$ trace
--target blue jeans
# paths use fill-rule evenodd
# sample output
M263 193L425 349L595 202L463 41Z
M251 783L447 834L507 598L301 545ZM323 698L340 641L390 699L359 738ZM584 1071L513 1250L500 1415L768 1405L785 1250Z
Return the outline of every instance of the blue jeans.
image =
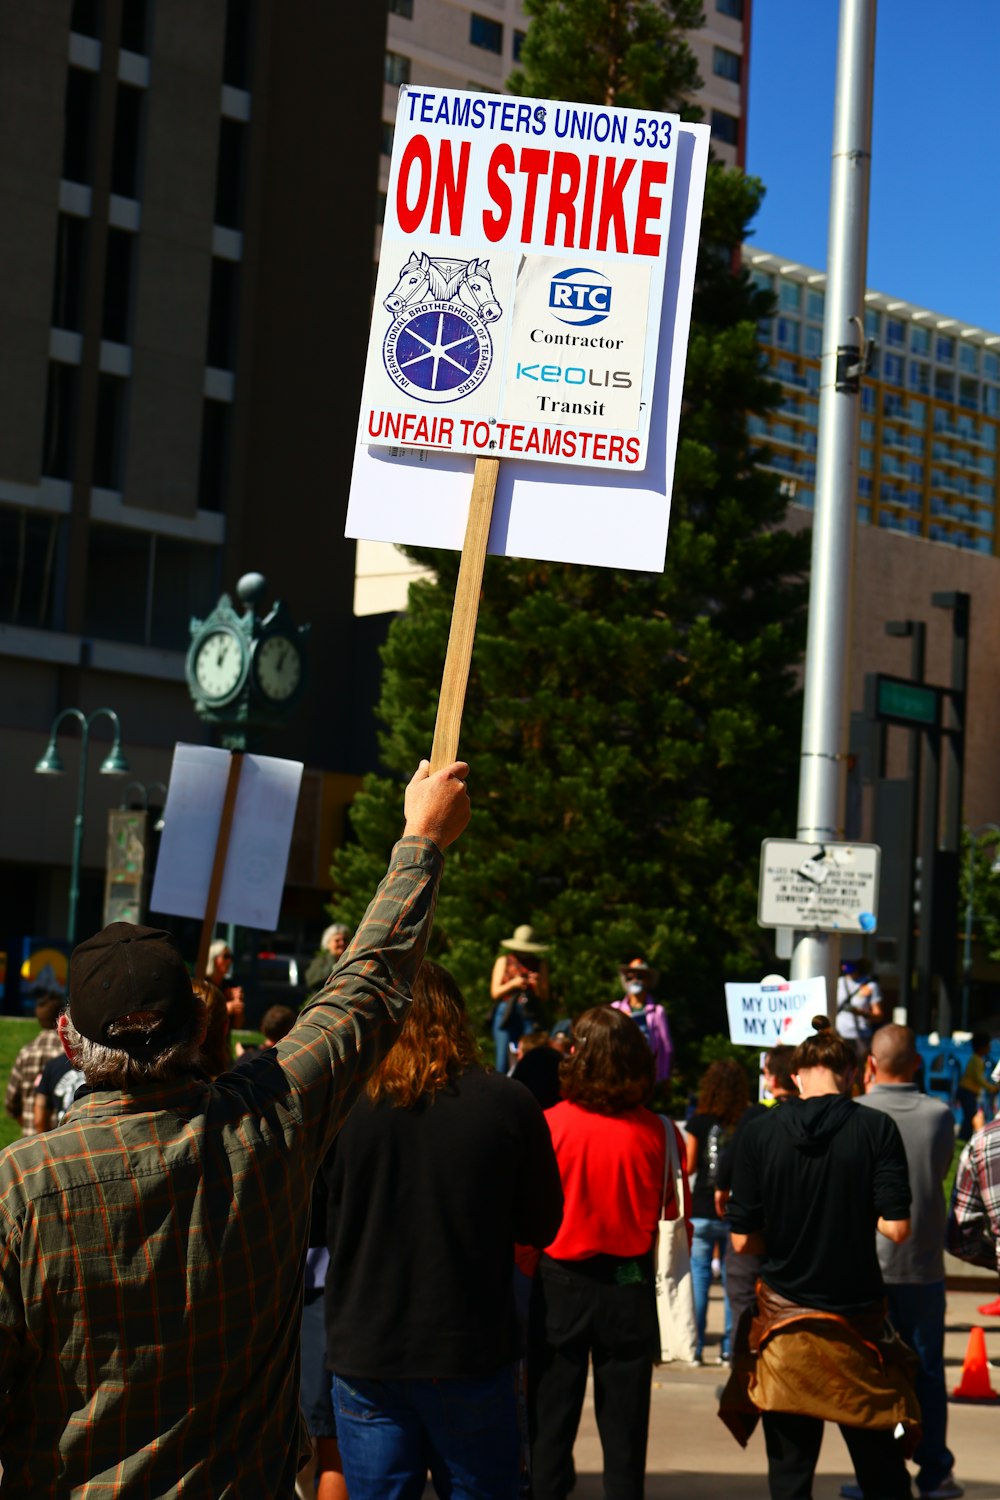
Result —
M711 1263L714 1249L718 1246L718 1256L721 1263L723 1289L725 1294L726 1278L725 1262L729 1239L728 1223L718 1218L694 1218L691 1254L691 1267L697 1329L697 1357L701 1357L704 1345L709 1293L712 1276ZM722 1352L723 1358L728 1358L731 1352L732 1316L728 1296L725 1296L725 1319Z
M515 1393L515 1369L506 1365L493 1375L476 1379L423 1379L375 1380L332 1376L333 1405L345 1481L352 1500L420 1500L429 1470L440 1500L514 1500L518 1493L520 1449Z
M495 1045L495 1066L498 1073L507 1074L511 1063L510 1046L516 1047L525 1029L523 1017L516 1003L512 1007L510 1015L501 1023L508 1001L505 996L499 1002L494 1016L492 1029Z
M943 1351L946 1307L945 1283L941 1281L927 1285L886 1283L889 1315L894 1327L917 1354L920 1367L914 1384L922 1413L923 1437L913 1456L919 1470L917 1477L917 1491L933 1490L954 1468L954 1457L947 1445L947 1394Z

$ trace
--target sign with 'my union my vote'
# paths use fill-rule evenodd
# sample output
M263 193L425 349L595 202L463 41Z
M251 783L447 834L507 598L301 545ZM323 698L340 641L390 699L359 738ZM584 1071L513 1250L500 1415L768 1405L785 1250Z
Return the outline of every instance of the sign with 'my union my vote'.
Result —
M358 436L359 443L636 470L644 468L669 233L679 120L669 114L406 86L400 91Z

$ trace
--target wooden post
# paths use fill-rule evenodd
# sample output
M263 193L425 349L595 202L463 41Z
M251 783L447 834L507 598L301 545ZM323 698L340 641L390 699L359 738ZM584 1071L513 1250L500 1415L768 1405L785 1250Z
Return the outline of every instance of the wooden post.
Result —
M242 752L232 752L210 882L200 938L196 965L195 978L199 980L206 978L208 963L208 952L215 926L219 899L227 855L237 794L244 757Z
M435 771L457 759L459 737L482 586L482 579L500 460L496 458L478 458L475 467L467 524L457 582L431 755L431 770Z

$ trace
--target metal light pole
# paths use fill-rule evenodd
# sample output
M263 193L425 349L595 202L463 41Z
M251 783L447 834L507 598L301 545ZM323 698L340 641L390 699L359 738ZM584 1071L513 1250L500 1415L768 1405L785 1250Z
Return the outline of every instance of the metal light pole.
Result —
M971 1005L972 946L972 934L974 915L975 856L977 851L977 841L985 832L990 832L1000 842L1000 826L988 821L974 830L969 830L969 847L967 867L967 890L963 950L963 976L961 1010L961 1025L963 1030L968 1030Z
M128 796L131 789L136 789L140 794L142 801L142 810L148 813L154 810L150 808L149 798L154 791L159 790L163 800L159 805L157 821L153 824L153 832L162 832L164 827L163 814L163 807L167 794L167 787L165 783L158 781L151 782L148 786L138 781L129 781L123 790L120 811L128 811Z
M823 843L841 837L844 758L848 742L847 683L855 521L860 378L866 362L864 318L875 34L875 0L841 0L831 181L826 302L822 341L818 452L800 766L797 839ZM835 1006L839 943L822 932L796 933L791 963L792 979L825 975L831 1012Z
M56 743L60 726L68 719L75 719L81 727L81 747L76 811L74 825L67 926L67 942L71 945L75 944L80 870L83 838L86 780L91 725L101 716L110 718L114 732L112 747L99 769L101 775L123 775L128 773L129 767L121 748L121 727L117 714L109 708L98 708L87 716L79 708L67 708L58 714L51 725L49 743L43 756L34 768L37 774L60 775L65 773L65 768Z

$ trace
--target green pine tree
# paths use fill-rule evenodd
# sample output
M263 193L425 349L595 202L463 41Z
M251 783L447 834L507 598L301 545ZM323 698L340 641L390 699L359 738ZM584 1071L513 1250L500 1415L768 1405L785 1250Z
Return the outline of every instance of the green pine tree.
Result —
M666 565L663 575L488 558L459 751L471 764L472 824L449 857L434 930L434 950L458 977L475 1013L487 1013L490 969L501 939L527 921L549 942L554 1014L573 1014L618 994L617 965L640 953L661 970L660 990L680 1045L725 1028L723 980L758 977L774 960L755 919L760 840L793 827L800 714L796 672L804 640L808 538L782 529L785 503L773 478L755 467L746 415L773 407L778 390L764 372L755 330L771 304L733 264L761 196L760 184L713 161L707 192ZM511 88L529 96L667 109L683 106L698 77L681 29L700 20L692 0L525 0L532 21ZM351 809L356 842L339 849L333 867L336 914L358 920L400 828L401 784L431 745L459 554L412 550L413 557L432 566L438 581L412 584L407 613L394 621L382 654L381 753L387 776L370 775Z

